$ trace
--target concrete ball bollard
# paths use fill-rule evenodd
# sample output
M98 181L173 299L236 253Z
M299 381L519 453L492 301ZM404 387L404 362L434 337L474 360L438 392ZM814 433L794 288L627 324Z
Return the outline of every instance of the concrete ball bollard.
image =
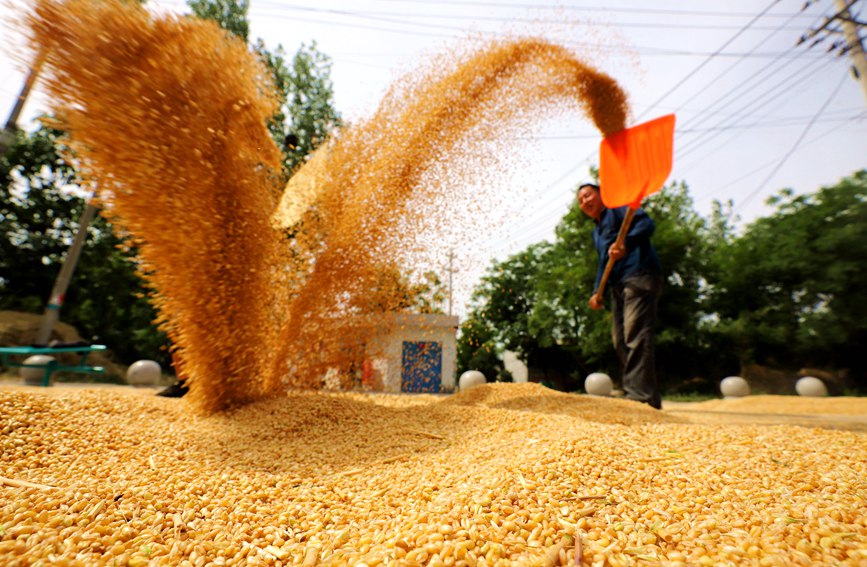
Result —
M131 385L136 386L155 386L159 385L162 376L160 364L155 361L151 360L140 360L133 363L128 369L126 375L127 382Z
M599 372L589 374L586 378L584 385L587 393L594 396L610 396L613 390L613 381L607 374Z
M751 392L749 384L744 378L737 376L730 376L723 379L720 384L720 391L725 398L735 398L749 396Z
M828 391L827 388L822 380L818 378L810 376L806 376L797 380L795 388L798 395L808 397L824 397L828 395Z
M42 385L45 372L45 368L19 367L19 376L22 378L25 385L38 386ZM42 354L36 354L25 359L24 364L33 364L46 365L55 360L53 356Z
M460 375L459 382L459 390L462 391L477 386L485 384L487 381L484 374L479 371L473 370L469 370Z

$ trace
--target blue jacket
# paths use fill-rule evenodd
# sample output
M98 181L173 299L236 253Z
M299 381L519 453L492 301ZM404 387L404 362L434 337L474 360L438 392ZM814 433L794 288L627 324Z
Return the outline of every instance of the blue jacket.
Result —
M658 257L650 239L656 228L652 220L640 207L635 214L625 241L627 255L615 263L610 274L607 285L613 285L632 275L660 273L660 265ZM594 291L598 288L609 257L608 252L611 245L615 242L627 209L626 206L612 209L604 209L593 231L593 237L599 260L596 281Z

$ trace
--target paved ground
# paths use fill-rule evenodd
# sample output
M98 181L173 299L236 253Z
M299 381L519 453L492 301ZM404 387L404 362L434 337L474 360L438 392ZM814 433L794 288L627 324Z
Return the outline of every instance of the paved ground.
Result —
M865 412L860 415L829 413L781 413L776 410L772 412L710 409L704 406L705 402L663 402L664 411L683 417L697 423L705 423L763 425L793 425L863 432L867 433L867 397L864 401Z

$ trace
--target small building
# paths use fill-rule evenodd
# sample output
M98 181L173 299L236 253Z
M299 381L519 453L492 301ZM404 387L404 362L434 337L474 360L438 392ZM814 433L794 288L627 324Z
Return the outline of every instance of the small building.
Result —
M388 392L440 393L454 391L456 370L458 317L438 314L402 314L385 315L382 325L383 332L374 336L369 342L367 348L369 363L365 368L363 381L368 388Z

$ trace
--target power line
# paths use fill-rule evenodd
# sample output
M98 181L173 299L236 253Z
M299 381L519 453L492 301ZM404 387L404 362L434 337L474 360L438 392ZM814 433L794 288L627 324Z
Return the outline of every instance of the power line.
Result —
M760 192L764 189L767 184L779 171L782 167L795 152L814 124L816 120L812 120L804 129L791 148L783 157L766 178L759 184L757 188L748 195L739 205L735 206L733 212L736 212L745 205ZM847 78L844 74L837 86L832 92L825 102L819 109L815 115L815 119L818 119L833 99L839 92Z
M560 12L566 9L578 11L624 13L634 14L681 15L732 17L745 17L752 16L754 12L712 11L688 10L660 9L633 7L623 8L605 5L595 6L564 6L560 4L543 5L535 4L525 4L494 2L483 2L463 0L381 0L381 1L405 4L424 4L447 5L472 6L490 8L505 8L551 10ZM804 14L803 18L812 18Z
M469 35L477 35L481 38L497 39L501 38L506 39L521 35L501 31L479 30L454 26L415 22L390 18L377 18L343 12L342 14L362 19L407 26L421 27L426 29L451 31L455 33L449 35L441 33L400 29L355 23L316 19L307 17L290 16L285 14L261 11L256 11L255 15L279 19L288 19L292 21L385 32L406 35L432 37L454 40L459 39L464 39ZM757 58L774 58L788 55L789 51L756 53L728 52L717 51L713 52L704 52L679 49L668 49L643 46L638 46L634 48L645 57L654 57L659 56L672 57L676 56L685 57L707 56L716 57L742 57L749 56ZM561 44L567 47L582 49L604 49L617 52L623 48L616 46L606 48L598 45L580 42L562 41Z
M694 126L703 124L711 120L711 114L707 112L707 108L718 108L719 103L730 97L737 96L742 99L743 95L737 88L733 88L710 104L706 108L699 119L697 123L693 123ZM764 99L767 91L753 99L750 103L743 105L738 113L741 121L745 118L756 113L761 108L755 106L760 98L765 100L765 103L760 106L767 106L771 100L779 98L784 95L779 94L771 99ZM702 135L692 141L685 146L681 145L678 149L678 157L681 159L690 154L692 150L698 147L701 147L707 143L698 140L707 140L707 135ZM756 89L756 84L753 79L777 63L783 57L780 57L769 63L754 73L748 78L741 83L750 85L750 90ZM769 89L780 93L789 92L780 87L776 86ZM805 69L800 72L809 77L809 71ZM743 110L751 107L750 112L744 115ZM730 105L732 101L728 101L722 108L726 108ZM788 24L792 18L789 18L784 24ZM767 36L766 41L772 36Z
M744 124L733 124L721 126L713 126L705 128L684 128L678 129L678 134L682 136L688 134L699 134L761 129L781 128L800 125L811 121L811 115L801 117L781 117L775 120L763 121L759 119L753 122ZM536 136L532 137L516 137L515 140L593 140L599 138L598 134L581 135L577 134L565 134L561 135ZM826 116L816 123L838 123L854 120L860 117L857 113L853 115L851 110L847 115L836 117Z
M654 103L647 107L647 111L644 112L643 115L656 106L669 95L686 82L690 78L694 75L712 59L713 55L703 62L682 80ZM772 2L758 15L752 18L751 21L741 28L739 32L730 38L723 46L718 49L715 53L719 53L734 41L740 35L748 29L760 18L770 10L776 2ZM792 19L790 16L783 26L778 26L775 31L782 29ZM567 175L572 173L576 168L572 168L567 173ZM550 230L550 227L544 227L545 231ZM748 53L755 52L755 48ZM813 117L813 124L817 117ZM533 232L538 234L538 230ZM593 154L587 158L588 160ZM549 187L553 186L552 183Z
M750 177L756 173L763 170L776 163L783 157L779 156L755 168L722 186L712 190L695 194L695 199L707 199ZM839 127L835 126L810 140L801 146L802 148L817 142L831 134L835 133L839 131ZM848 124L860 120L867 119L867 112L863 112L847 120Z
M745 94L739 99L733 99L732 102L739 101L743 103L732 111L739 117L734 120L736 124L754 115L760 110L773 103L779 98L785 97L788 92L799 84L813 79L808 71L817 66L814 64L806 69L798 69L754 96L748 100L744 100ZM684 159L715 138L708 138L707 134L701 134L693 141L678 148L678 159ZM721 108L727 108L730 104L726 104ZM701 124L703 120L697 122ZM818 66L821 67L821 62Z
M690 79L694 76L720 53L724 49L730 45L757 21L767 13L779 0L772 0L764 10L754 17L727 41L719 48L689 73L680 81L671 88L648 107L648 111L657 105L663 100L678 89ZM647 115L647 111L638 117L639 123L643 117Z
M772 33L767 35L762 41L758 43L751 49L749 53L756 51L762 45L768 41L787 24L792 20L789 18ZM744 83L751 84L752 79L763 72L768 68L774 65L782 56L781 54L771 62L767 64L744 81ZM712 102L705 106L705 111L709 108L714 108L730 94L736 90L731 88L727 93L719 97ZM717 81L737 66L743 60L742 58L728 66L722 73L716 76L714 80ZM684 106L689 104L699 96L695 94L680 106Z
M250 14L269 18L285 19L299 22L384 32L405 35L432 37L447 39L464 39L468 33L491 38L509 38L520 34L501 31L480 30L463 27L418 22L390 17L376 16L377 12L364 12L311 7L262 2L251 8ZM704 52L681 49L667 49L636 45L635 49L645 57L740 57L770 58L785 57L790 51L776 52L756 52L750 53L717 51L713 52ZM335 15L405 26L420 27L431 30L443 30L456 33L447 35L433 31L423 31L400 29L355 23L286 15L285 11L300 11ZM589 43L564 41L560 43L568 47L599 50L605 47ZM653 28L666 27L664 23L659 25L641 23L636 26ZM280 12L257 9L260 4L269 5ZM521 21L534 22L539 20L527 19L503 18L503 21ZM466 16L471 20L485 20L485 16ZM631 27L629 23L621 24L609 24L614 27ZM419 14L398 14L418 18ZM617 51L622 47L609 47L608 50ZM675 12L659 12L668 15ZM686 26L690 29L696 29L696 26ZM181 5L176 2L167 2L171 4Z
M509 16L498 16L471 14L455 14L408 12L365 10L343 10L264 1L256 2L255 8L262 6L290 10L333 14L369 18L392 17L403 17L440 20L463 20L517 23L553 23L560 24L564 23L563 18L549 19ZM673 11L631 10L619 10L628 13L655 13L666 17L663 21L655 22L574 22L575 25L599 27L668 29L721 29L739 29L738 24L718 24L673 22L669 17L673 12L681 16L690 14L690 12ZM604 7L588 8L574 7L573 10L606 12L619 11ZM709 15L732 16L729 12L718 13L696 12L692 15L699 15L705 18ZM778 29L774 27L754 26L753 29ZM789 19L797 18L802 15L796 12Z

